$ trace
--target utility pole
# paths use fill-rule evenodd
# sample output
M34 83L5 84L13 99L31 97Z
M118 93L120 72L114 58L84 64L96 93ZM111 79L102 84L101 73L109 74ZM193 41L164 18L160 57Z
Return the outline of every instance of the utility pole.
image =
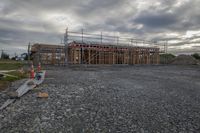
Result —
M119 43L119 36L117 36L117 46Z
M2 48L1 52L2 50L1 55L1 59L3 59L4 50Z

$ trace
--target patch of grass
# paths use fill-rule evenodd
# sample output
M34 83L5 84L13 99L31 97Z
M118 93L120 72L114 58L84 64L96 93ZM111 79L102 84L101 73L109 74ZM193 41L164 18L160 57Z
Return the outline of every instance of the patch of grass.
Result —
M0 91L1 91L7 88L10 83L15 81L18 80L25 78L29 77L28 76L28 73L26 72L22 73L18 71L14 71L6 73L6 74L12 75L17 77L7 76L6 76L0 79Z
M24 62L19 61L7 60L0 60L0 70L15 70L20 68L23 67L24 63Z
M24 65L21 63L0 63L0 70L15 70L20 68Z
M12 82L20 79L18 77L14 77L6 76L6 77L1 80L3 81L7 81Z
M28 77L28 73L26 72L22 73L18 71L14 71L6 73L7 74L15 76L19 77L17 78L20 79L27 78ZM13 78L14 78L14 77L13 76Z

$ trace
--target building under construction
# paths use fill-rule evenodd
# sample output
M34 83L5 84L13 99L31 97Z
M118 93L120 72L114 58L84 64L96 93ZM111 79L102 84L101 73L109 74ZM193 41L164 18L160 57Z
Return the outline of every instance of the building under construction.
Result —
M94 37L87 37L92 34L85 34L81 33L81 35L73 32L67 32L65 35L65 45L60 45L38 44L34 44L31 49L31 51L34 62L40 62L43 64L61 65L70 64L159 64L160 59L159 58L160 49L156 46L153 46L151 42L139 41L135 40L135 46L133 40L130 40L130 43L123 43L118 37L116 42L116 37L112 40L110 35L109 37L100 35L99 41L94 41ZM106 37L110 39L110 40L106 42ZM70 36L69 33L76 34ZM87 41L92 38L92 41Z
M31 48L31 55L33 59L34 64L38 64L38 62L39 62L45 65L63 65L65 62L65 57L64 46L59 45L43 44L35 43L37 44L34 44Z
M85 44L78 42L73 41L69 44L67 49L68 61L69 64L159 64L159 48L141 47L129 47L110 45L90 44Z

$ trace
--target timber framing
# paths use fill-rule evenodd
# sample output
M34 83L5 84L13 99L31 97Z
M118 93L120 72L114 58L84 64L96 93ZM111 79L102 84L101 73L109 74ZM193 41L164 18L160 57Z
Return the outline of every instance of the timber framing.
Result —
M31 54L33 59L33 63L36 64L38 64L38 62L42 63L44 65L64 65L65 61L65 59L64 46L59 45L45 44L35 43L37 44L34 44L31 48Z
M96 44L90 44L73 41L74 42L69 43L68 46L67 51L68 55L67 56L68 60L68 64L131 64L159 64L159 48L150 47L122 46L116 45Z
M42 63L44 65L65 65L65 63L70 64L94 64L98 65L103 64L127 64L131 65L136 64L158 64L160 63L159 54L159 48L151 47L143 47L129 46L102 44L95 44L83 43L74 41L70 43L69 43L65 49L65 47L60 45L38 44L34 44L31 49L34 64L38 64L38 62ZM67 58L67 62L65 62L65 58ZM67 53L67 55L64 54Z

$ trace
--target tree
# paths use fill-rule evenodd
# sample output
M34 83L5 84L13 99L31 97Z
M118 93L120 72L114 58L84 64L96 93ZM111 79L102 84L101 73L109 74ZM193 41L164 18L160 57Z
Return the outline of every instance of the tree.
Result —
M28 55L27 53L24 59L24 60L28 60Z
M190 56L192 56L196 59L200 60L200 55L197 53L195 53Z
M12 57L11 60L16 60L16 57Z
M2 51L1 55L1 59L9 59L9 55L3 51Z

